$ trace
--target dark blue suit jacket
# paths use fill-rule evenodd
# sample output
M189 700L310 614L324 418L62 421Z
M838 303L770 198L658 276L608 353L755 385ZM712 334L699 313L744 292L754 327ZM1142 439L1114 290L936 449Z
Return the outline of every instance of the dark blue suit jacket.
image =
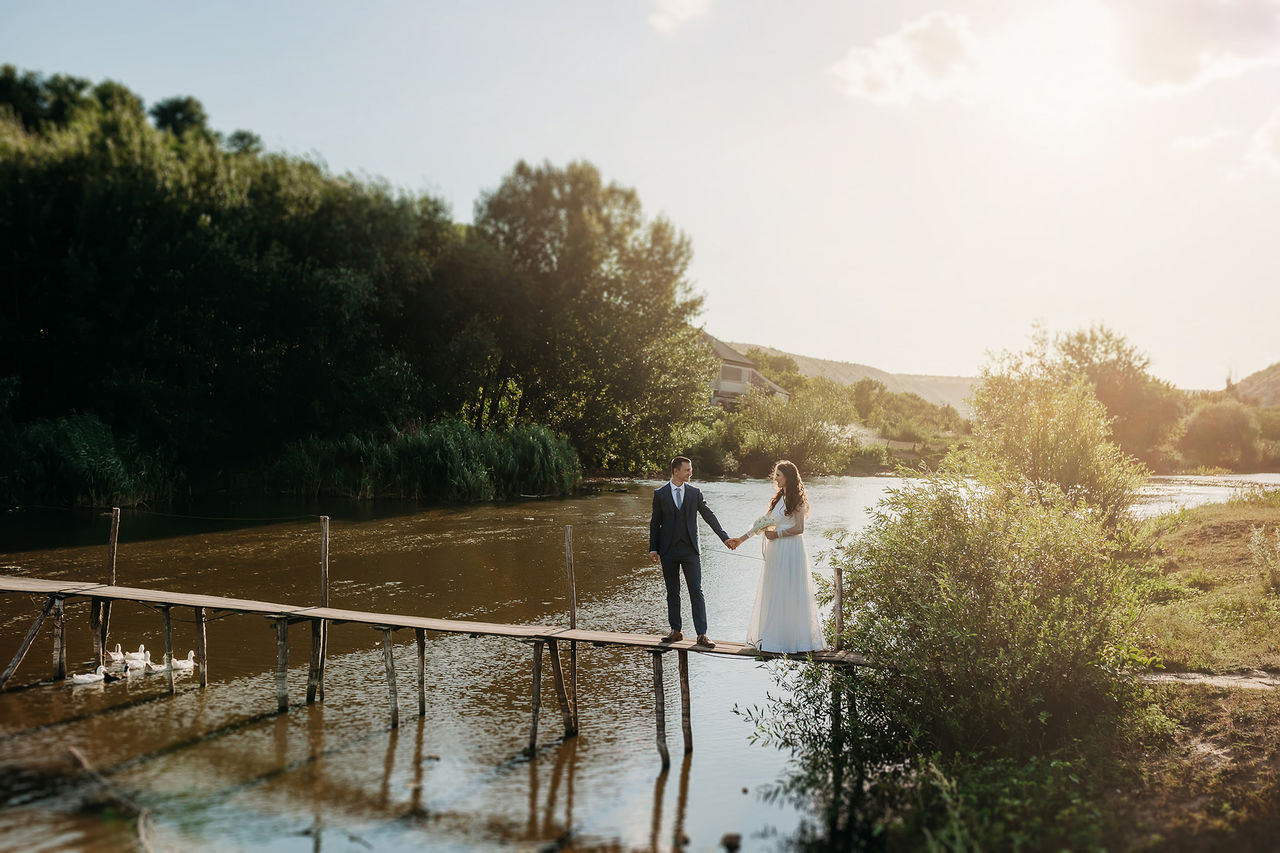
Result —
M697 529L697 517L699 513L723 542L730 536L724 531L699 490L687 482L684 486L684 497L680 509L676 507L670 481L660 488L655 490L650 525L649 550L665 556L670 550L682 525L687 531L689 540L695 550L699 551Z

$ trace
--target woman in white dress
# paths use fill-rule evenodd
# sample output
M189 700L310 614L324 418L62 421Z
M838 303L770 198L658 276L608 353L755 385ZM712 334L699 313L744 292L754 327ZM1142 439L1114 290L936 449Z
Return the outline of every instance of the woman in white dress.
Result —
M788 460L776 462L772 475L777 491L769 506L769 515L777 521L776 527L765 530L763 548L764 562L746 642L763 651L791 653L821 650L826 646L816 601L809 559L803 538L804 526L809 506L798 468ZM729 541L734 548L752 534L748 534Z

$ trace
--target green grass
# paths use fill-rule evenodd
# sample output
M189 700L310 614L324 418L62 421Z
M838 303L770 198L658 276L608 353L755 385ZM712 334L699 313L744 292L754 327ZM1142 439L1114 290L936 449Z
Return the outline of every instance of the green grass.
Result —
M1273 491L1244 496L1224 504L1211 504L1153 521L1156 559L1148 574L1148 604L1142 614L1139 629L1142 647L1159 658L1167 669L1227 672L1245 669L1280 671L1280 596L1271 586L1267 571L1250 554L1249 542L1253 528L1272 530L1280 526L1280 505Z

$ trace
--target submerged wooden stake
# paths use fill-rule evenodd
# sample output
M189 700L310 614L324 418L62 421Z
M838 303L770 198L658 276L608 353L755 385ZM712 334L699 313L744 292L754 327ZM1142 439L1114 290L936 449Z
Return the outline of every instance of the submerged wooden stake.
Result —
M275 619L277 631L278 659L276 674L276 688L278 703L278 710L285 713L288 709L288 695L287 686L288 664L288 618L280 617Z
M384 660L388 683L388 687L391 707L391 728L398 728L398 705L396 677L393 654L392 632L390 628L382 628L384 651Z
M526 751L528 755L533 756L536 752L536 744L540 705L540 690L542 666L542 654L543 640L535 640L533 646L533 665L531 698L532 710L532 719L529 746Z
M311 650L308 675L307 704L315 704L320 679L320 659L322 647L323 627L324 619L311 619L312 636L311 641Z
M173 662L172 622L171 617L170 606L161 604L160 608L163 618L163 627L165 647L164 664L166 668L167 685L170 695L175 693Z
M425 717L426 708L425 685L425 630L421 628L415 628L415 635L417 650L417 676L419 716Z
M662 767L665 772L671 764L666 742L662 651L652 651L655 702L656 728L657 732L656 737L658 750L662 760Z
M560 709L565 730L565 738L572 737L577 734L568 697L556 640L552 639L548 641L553 674Z
M681 648L678 652L678 663L682 705L682 731L684 743L684 751L687 755L693 751L693 743L691 723L691 695L689 679L689 672L688 651Z
M203 607L194 607L196 630L196 653L199 670L199 684L202 688L208 686L208 675L206 629L205 611Z
M101 612L103 600L99 598L92 598L90 609L90 625L95 665L105 665L107 655L101 630Z
M13 658L0 676L0 691L14 673L21 663L34 640L42 624L54 607L57 597L51 596L47 599L43 608L31 625Z
M56 596L54 607L53 678L58 681L66 678L66 633L65 628L66 620L64 599L60 596Z

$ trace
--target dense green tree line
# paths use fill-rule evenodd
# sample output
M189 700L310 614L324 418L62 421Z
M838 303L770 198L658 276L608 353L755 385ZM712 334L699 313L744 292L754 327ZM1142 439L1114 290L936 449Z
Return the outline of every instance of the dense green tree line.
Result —
M9 500L142 498L224 487L306 448L394 445L442 420L498 436L535 423L563 437L589 469L623 471L654 467L699 418L705 418L713 359L689 323L701 307L686 280L689 240L665 219L645 216L636 192L607 182L587 163L533 166L521 162L475 205L474 226L458 226L440 199L397 191L381 181L335 175L311 160L265 151L253 132L217 133L195 97L170 98L145 109L142 99L118 83L33 74L4 66L0 78L0 273L5 282L0 327L0 486ZM112 462L91 478L97 456Z

